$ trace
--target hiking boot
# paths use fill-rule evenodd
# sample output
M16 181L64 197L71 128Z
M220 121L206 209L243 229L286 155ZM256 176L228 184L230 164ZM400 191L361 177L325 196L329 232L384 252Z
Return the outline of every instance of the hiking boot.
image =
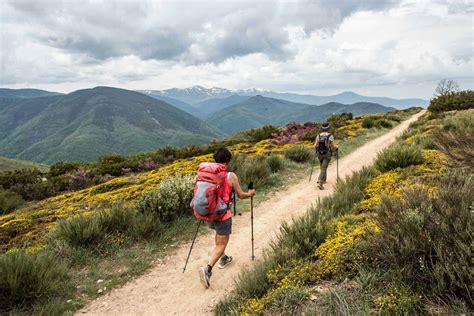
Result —
M233 260L232 256L223 255L225 256L221 257L218 263L218 268L222 269L224 268L232 262Z
M210 284L210 280L212 273L208 266L206 267L201 267L199 268L199 272L200 280L203 285L205 288L209 288Z
M325 189L324 188L323 183L321 182L318 183L318 188L321 190Z

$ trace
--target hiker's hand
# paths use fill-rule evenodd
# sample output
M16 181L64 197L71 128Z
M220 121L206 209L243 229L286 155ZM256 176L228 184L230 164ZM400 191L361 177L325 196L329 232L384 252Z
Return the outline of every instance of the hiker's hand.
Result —
M339 148L339 146L338 145L334 145L334 148L337 152Z
M249 191L248 189L247 195L248 193L249 197L251 197L255 195L256 193L255 189L250 189Z

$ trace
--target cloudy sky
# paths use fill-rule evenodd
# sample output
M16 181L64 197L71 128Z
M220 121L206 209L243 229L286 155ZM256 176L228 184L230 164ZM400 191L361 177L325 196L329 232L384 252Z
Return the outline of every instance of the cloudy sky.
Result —
M474 88L474 6L470 0L397 1L371 0L231 1L100 1L64 0L48 1L0 0L0 57L1 63L0 86L13 88L32 87L64 92L101 85L115 86L131 89L162 89L197 85L235 89L254 87L273 90L327 95L349 90L368 95L382 95L396 97L430 97L438 81L444 77L457 80L462 88Z

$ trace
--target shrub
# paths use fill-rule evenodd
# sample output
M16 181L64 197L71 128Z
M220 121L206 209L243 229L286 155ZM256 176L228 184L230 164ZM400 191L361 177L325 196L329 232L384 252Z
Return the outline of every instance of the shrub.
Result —
M63 241L73 247L94 248L105 238L105 232L97 215L87 216L83 214L58 221L54 229L51 234L51 240Z
M391 122L389 120L385 119L382 119L377 121L376 127L387 128L392 128L393 126Z
M278 127L270 125L265 125L265 126L258 128L252 129L246 132L247 136L249 137L252 142L257 142L270 138L273 134L279 132Z
M236 172L239 178L239 182L240 182L242 186L246 186L251 180L254 184L254 187L257 188L266 184L269 177L271 173L271 169L269 164L267 160L263 157L256 158L248 158L243 161L242 165L238 168Z
M265 306L266 310L269 315L295 315L299 309L308 298L308 290L303 287L299 286L288 286L290 287L281 288L277 289L272 296L272 298Z
M179 175L172 178L166 179L161 182L158 190L147 193L143 195L138 204L139 210L143 213L151 213L156 214L161 221L166 222L171 221L177 217L188 214L189 216L191 214L190 203L193 196L194 181L194 177L190 176L181 176Z
M137 213L136 210L122 206L123 205L118 204L113 206L110 210L103 210L96 212L95 216L96 216L100 225L102 230L108 233L125 233L133 231Z
M474 169L474 145L472 139L474 132L474 110L467 110L456 114L450 118L446 119L443 129L434 133L434 142L437 148L450 157L452 162L453 162L459 167Z
M380 294L376 297L374 301L375 305L378 309L380 314L385 315L413 315L422 314L423 310L421 302L421 296L414 293L410 288L403 284L389 286L388 290L384 290L384 293Z
M388 113L385 115L385 119L390 120L388 121L401 122L402 120L402 119L399 114L398 114L391 112L392 113Z
M145 213L137 212L135 216L134 232L134 236L139 239L145 239L152 238L160 234L163 228L161 223L155 214L149 213Z
M419 147L415 146L408 146L403 143L396 143L378 154L376 159L375 166L378 170L382 172L386 172L398 168L403 168L407 167L411 165L417 165L423 163L423 152Z
M80 190L96 184L100 183L100 179L96 175L94 171L95 170L87 169L80 169L75 172L75 173L65 175L68 177L69 185L69 189L72 190Z
M268 279L267 272L275 267L274 261L270 259L267 259L258 263L251 271L247 267L238 275L238 286L233 294L218 303L215 311L216 315L231 315L240 314L238 310L239 308L239 303L247 298L254 297L259 297L265 294L268 289L272 286L272 282Z
M0 256L0 311L5 312L19 306L27 308L39 300L45 299L49 297L62 297L71 293L71 286L67 283L68 279L66 269L55 258L48 254L43 253L39 254L29 255L22 251L15 251Z
M138 168L139 162L135 159L131 159L120 155L114 154L113 155L103 156L99 158L97 165L97 169L98 173L102 175L109 174L115 176L119 176L123 174L123 169L129 169L134 171L140 169Z
M46 175L37 169L20 169L0 174L0 186L6 189L8 189L16 193L26 200L37 200L52 196L55 192L53 185L46 179Z
M365 128L373 128L375 125L375 121L377 120L373 117L371 116L367 116L369 117L365 117L362 122L362 127Z
M318 125L314 123L308 122L302 124L294 122L291 122L284 128L278 133L272 134L272 139L269 141L272 143L279 146L290 143L294 143L299 140L305 140L314 141L314 137L315 137L317 133Z
M372 127L379 128L390 128L392 127L392 123L387 119L381 117L369 116L368 116L363 119L362 123L362 127L367 128L374 128Z
M269 166L272 173L274 173L284 169L284 161L281 156L273 154L268 157L267 158L267 162Z
M24 204L24 201L21 196L9 190L0 190L0 215L12 212L13 211Z
M353 114L351 113L343 113L339 114L334 114L327 118L327 122L329 122L332 129L334 130L338 128L343 126L348 125L348 121L353 119Z
M309 161L310 160L314 157L314 151L309 148L302 145L300 145L292 147L285 152L285 157L290 160L300 163L304 163Z
M447 93L443 95L436 97L430 101L430 105L428 106L428 110L434 113L456 110L463 110L470 109L474 108L474 91L470 90L465 90L467 91L451 92Z
M382 231L369 239L372 254L384 265L398 271L404 282L425 293L449 300L453 298L463 299L472 307L474 302L471 294L470 287L474 282L472 274L470 270L472 234L472 206L474 202L473 175L459 172L448 172L440 181L438 185L441 189L435 197L429 195L427 191L417 188L405 191L401 198L384 198L379 213L378 224Z
M15 192L20 195L26 200L40 200L52 196L56 193L55 189L52 183L44 178L39 181L26 184L25 185L21 184L16 184L11 187L10 186L10 190Z
M71 173L79 169L80 165L79 163L71 162L67 162L61 161L51 165L49 172L49 176L54 177Z

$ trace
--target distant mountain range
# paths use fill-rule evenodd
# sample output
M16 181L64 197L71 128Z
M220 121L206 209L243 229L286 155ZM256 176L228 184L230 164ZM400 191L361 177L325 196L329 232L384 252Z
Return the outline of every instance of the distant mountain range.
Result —
M205 88L196 84L195 86L188 88L181 89L175 88L164 90L140 90L140 92L147 94L160 95L168 97L182 101L191 104L195 104L206 100L218 98L225 98L233 95L252 96L262 94L264 90L257 89L235 90L231 90L223 88Z
M221 99L233 96L255 96L257 95L299 103L303 103L313 105L320 105L332 102L347 104L352 104L360 102L364 102L375 103L400 109L404 109L414 106L426 107L430 101L417 98L401 99L397 99L385 97L372 97L360 95L352 92L345 92L330 96L321 96L274 92L267 90L256 89L236 90L232 90L221 88L212 88L208 89L201 86L194 86L189 88L181 89L176 88L164 90L142 90L140 92L174 99L185 102L200 109L203 101L214 99Z
M369 113L382 113L396 110L393 108L383 106L379 104L365 102L361 102L349 105L333 102L318 106L265 97L258 95L247 99L237 104L225 108L213 113L206 118L207 122L227 133L232 133L265 125L283 125L293 121L301 122L312 121L322 121L328 117L335 113L351 113L358 115Z
M28 98L41 97L46 96L61 95L61 93L53 92L37 89L16 89L0 88L0 97L15 98Z
M177 146L209 142L210 138L223 136L223 133L197 118L166 103L134 91L105 87L99 87L91 89L79 90L69 94L25 99L0 98L0 155L10 157L44 163L50 163L62 160L91 161L102 155L110 153L128 154L143 151L149 151L167 145Z
M236 132L268 124L283 125L292 121L321 121L335 113L350 112L356 115L391 111L395 108L383 104L397 103L399 107L420 104L422 99L398 99L365 97L352 93L345 93L328 97L309 96L252 89L235 91L219 88L208 89L198 86L186 89L172 89L160 91L148 90L139 92L108 87L99 87L81 90L66 94L33 89L0 89L0 156L33 161L41 163L52 163L62 160L91 161L102 155L113 153L126 154L152 150L168 145L176 146L205 143L213 138L217 138ZM382 104L352 100L381 100ZM320 103L334 99L340 102L330 102Z

